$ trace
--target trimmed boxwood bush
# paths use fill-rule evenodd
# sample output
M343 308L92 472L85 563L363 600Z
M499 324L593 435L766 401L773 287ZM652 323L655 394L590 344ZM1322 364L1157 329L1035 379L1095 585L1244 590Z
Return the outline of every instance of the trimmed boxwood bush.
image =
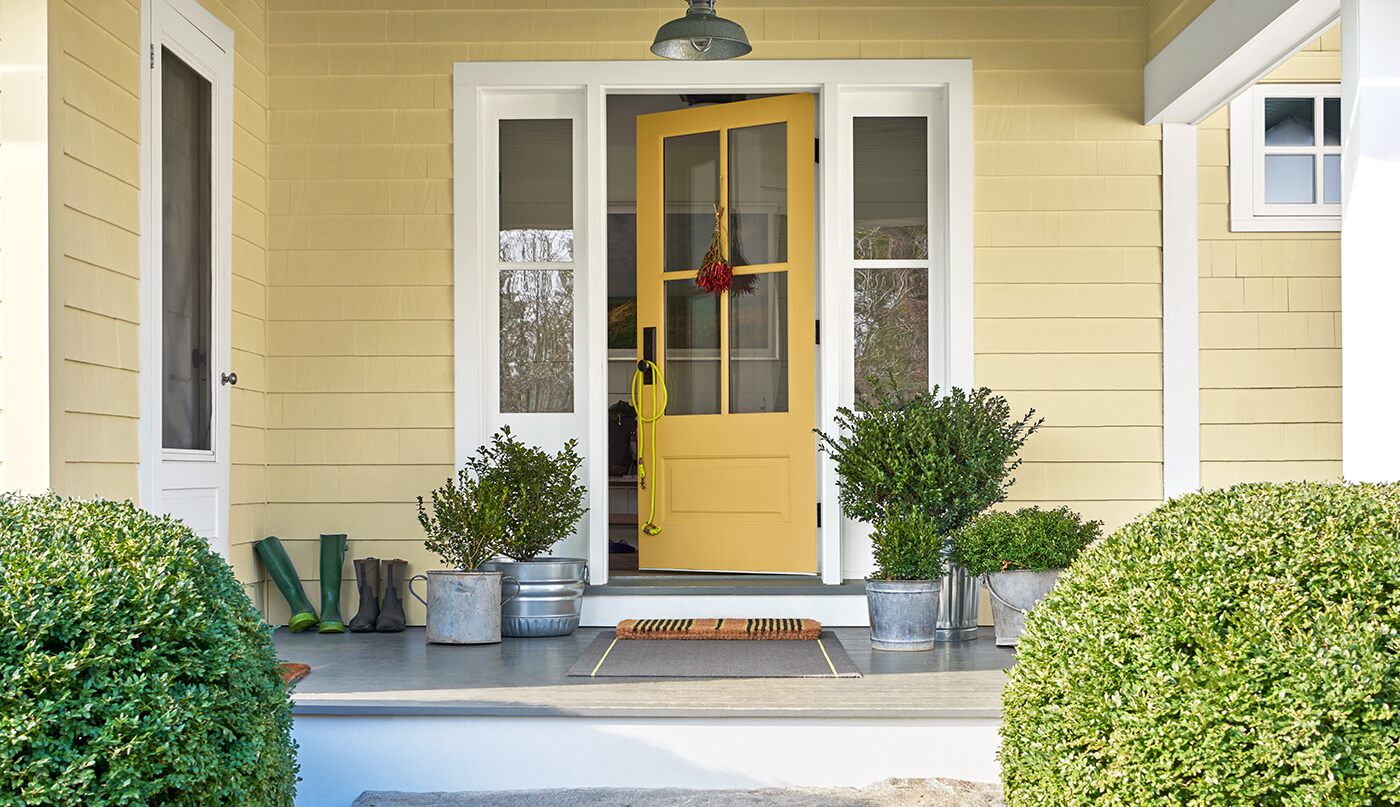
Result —
M1087 549L1030 616L1004 696L1002 763L1007 803L1013 807L1032 805L1400 805L1400 486L1298 484L1251 484L1176 499Z
M289 702L267 628L238 585L229 566L187 527L172 519L155 517L128 503L73 500L49 495L32 498L0 496L0 805L291 805L296 777Z
M1018 570L1040 572L1066 568L1082 550L1099 537L1102 525L1099 521L1084 522L1077 513L1064 506L1051 510L1029 507L1012 512L992 511L981 514L955 533L952 540L954 561L972 574L979 575Z

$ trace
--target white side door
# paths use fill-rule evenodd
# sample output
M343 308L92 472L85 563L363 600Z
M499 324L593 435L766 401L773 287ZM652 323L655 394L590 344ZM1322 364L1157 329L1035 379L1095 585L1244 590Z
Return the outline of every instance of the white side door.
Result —
M229 543L229 456L231 387L238 382L230 361L233 34L194 0L146 0L146 41L143 88L143 161L141 357L141 491L143 508L178 517L227 557Z

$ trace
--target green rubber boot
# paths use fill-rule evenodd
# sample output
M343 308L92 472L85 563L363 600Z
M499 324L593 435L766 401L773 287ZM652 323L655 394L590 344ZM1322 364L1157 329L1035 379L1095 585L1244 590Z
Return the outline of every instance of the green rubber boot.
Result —
M256 553L262 561L270 577L289 604L292 615L288 626L292 632L301 632L317 625L318 618L309 601L302 585L300 578L279 539L273 535L255 543Z
M342 573L347 546L347 536L343 534L320 535L320 561L321 615L319 633L344 633L346 629L340 610L340 600Z

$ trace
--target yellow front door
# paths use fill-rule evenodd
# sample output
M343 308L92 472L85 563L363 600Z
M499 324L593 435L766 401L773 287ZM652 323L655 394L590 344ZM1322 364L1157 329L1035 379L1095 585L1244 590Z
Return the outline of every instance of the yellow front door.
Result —
M645 485L654 485L657 534L640 534L640 567L645 569L812 574L817 571L816 502L814 256L814 98L796 94L637 117L637 232L638 344L644 352L651 343L667 389L668 405L655 430L655 463L647 446ZM719 221L724 257L735 267L732 288L716 295L697 287L696 275ZM642 489L640 522L646 523L652 490ZM653 435L642 423L644 441Z

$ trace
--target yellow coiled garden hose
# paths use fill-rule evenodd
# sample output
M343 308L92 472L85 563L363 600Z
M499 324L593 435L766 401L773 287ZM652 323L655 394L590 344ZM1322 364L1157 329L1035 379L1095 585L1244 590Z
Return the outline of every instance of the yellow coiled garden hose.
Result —
M655 471L656 439L656 423L664 414L667 403L667 392L662 371L656 363L646 360L640 360L632 381L630 391L630 401L638 420L637 476L641 487L649 492L649 509L647 519L641 529L645 534L655 536L663 531L654 522L656 511L656 479L649 484L647 478L648 465ZM640 387L644 385L646 370L651 372L653 377L651 403L652 414L648 416L643 413L642 393ZM643 437L647 425L651 430L650 440ZM650 448L650 459L646 460L646 448Z

